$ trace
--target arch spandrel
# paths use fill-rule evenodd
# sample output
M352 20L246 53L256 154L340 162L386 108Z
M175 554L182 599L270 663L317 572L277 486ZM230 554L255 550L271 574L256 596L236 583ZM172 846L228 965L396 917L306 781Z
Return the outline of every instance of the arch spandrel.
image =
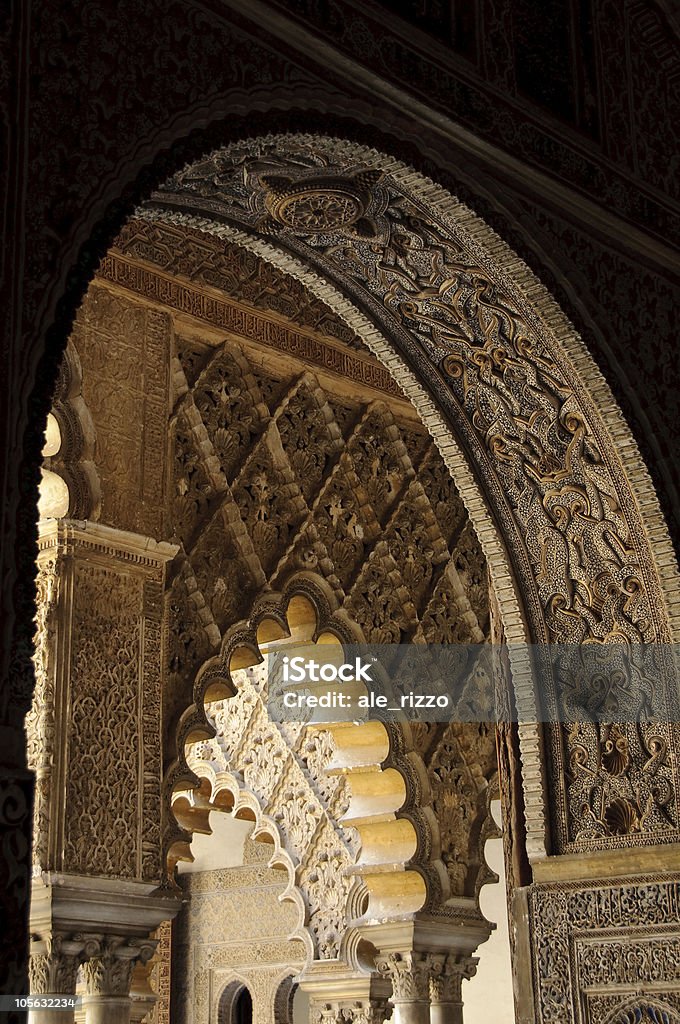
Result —
M672 592L676 568L658 510L645 469L611 396L570 325L527 269L478 218L432 183L377 152L340 141L306 136L270 137L229 147L176 175L148 204L142 216L189 224L237 242L295 276L345 318L389 368L420 413L453 470L490 563L507 641L666 643L677 630ZM559 781L551 795L559 807L549 831L539 767L546 755L539 732L521 725L529 853L544 855L549 836L556 850L627 843L631 837L613 834L605 823L596 836ZM557 729L548 736L553 778L562 779L571 751ZM533 707L532 679L516 666L514 687L522 712ZM669 841L678 826L673 826L633 841ZM589 753L596 771L600 751L595 740ZM240 227L265 234L269 242L239 232ZM445 424L447 417L455 426L458 444ZM647 753L641 746L635 755L644 762Z

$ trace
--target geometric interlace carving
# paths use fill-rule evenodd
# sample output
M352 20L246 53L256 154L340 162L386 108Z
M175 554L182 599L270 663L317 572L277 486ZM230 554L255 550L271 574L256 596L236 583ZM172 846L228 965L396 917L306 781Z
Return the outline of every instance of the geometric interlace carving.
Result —
M175 717L191 703L191 688L197 667L217 648L225 629L249 615L254 597L265 588L279 589L295 571L312 570L326 579L340 604L371 642L484 642L488 629L487 577L483 555L459 496L433 442L420 425L397 423L389 407L380 401L362 405L326 395L310 371L279 381L251 367L237 345L228 342L210 359L190 388L183 368L195 367L195 347L181 345L174 378L178 396L174 412L174 539L180 543L184 559L173 581L170 597L170 655L166 715Z
M486 570L483 555L449 473L424 429L410 421L399 424L385 402L361 404L327 395L310 371L279 380L251 366L242 350L231 341L212 354L179 339L175 366L174 455L174 525L184 558L171 589L170 665L179 712L191 702L190 687L199 664L215 651L227 629L248 615L255 596L266 588L282 589L290 575L308 569L327 580L339 604L370 641L480 643L487 639L489 618ZM334 749L330 733L270 721L262 693L267 671L259 667L232 672L237 695L205 707L217 735L187 747L186 762L198 775L231 776L234 786L255 794L263 814L275 822L294 866L296 887L307 904L307 924L319 958L338 957L347 928L348 905L360 884L349 872L356 859L356 835L338 824L349 802L344 778L324 773ZM469 841L486 815L485 789L495 766L495 733L472 726L475 736L464 741L484 767L466 766L459 741L439 735L431 774L441 817L442 857L448 868L453 894L466 892ZM449 763L458 757L461 767L453 774ZM447 815L460 829L446 826ZM426 729L422 742L433 744Z
M347 789L342 776L327 776L324 770L333 752L332 738L327 731L307 729L297 724L278 725L270 721L262 697L267 668L259 666L233 672L232 680L239 687L236 697L210 704L208 714L216 730L216 737L192 745L187 754L187 762L200 776L207 762L217 778L227 772L231 774L236 788L246 788L257 797L263 814L277 823L282 842L295 868L295 883L307 906L306 925L313 938L318 958L338 958L346 931L349 892L360 884L349 873L357 855L355 833L337 824L348 805Z

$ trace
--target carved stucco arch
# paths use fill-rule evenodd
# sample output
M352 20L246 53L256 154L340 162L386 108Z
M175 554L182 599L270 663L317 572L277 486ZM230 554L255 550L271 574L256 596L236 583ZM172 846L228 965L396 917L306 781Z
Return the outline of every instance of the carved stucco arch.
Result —
M141 213L145 216L187 224L237 243L294 277L338 314L383 362L422 417L455 478L488 561L507 643L576 640L672 641L678 634L677 568L658 502L634 441L607 386L580 339L545 289L492 229L443 189L388 156L343 140L306 136L270 136L250 143L236 144L177 174ZM520 725L529 856L543 856L549 846L542 734L535 726ZM339 178L361 215L321 232L295 226L288 211L296 193L337 194ZM387 290L379 303L364 268L345 270L351 247L371 242L380 250ZM499 400L501 429L483 431L474 424L480 409L464 407L471 391L475 401ZM428 290L404 269L410 256L421 253L440 261ZM525 714L535 706L532 679L524 667L514 664L514 693ZM485 341L465 334L467 297L458 284L467 272ZM410 224L389 221L395 190L403 205L410 205ZM510 496L496 470L509 462L521 485ZM449 323L427 315L427 300L455 312ZM572 520L580 515L591 535L577 550ZM229 174L237 162L243 177L237 199L230 192ZM396 223L412 253L390 250ZM542 529L546 539L541 553L526 540ZM509 445L501 427L513 418L516 434ZM526 410L512 393L513 377L527 403ZM401 277L410 302L397 301ZM253 236L253 228L273 237L276 244ZM561 582L543 585L551 571ZM557 846L566 844L564 829Z
M225 982L217 997L218 1013L217 1024L234 1024L233 1011L235 1003L243 990L248 988L247 981L236 971L231 971L233 977Z
M49 517L64 516L74 519L95 521L99 518L101 498L101 486L95 462L95 432L91 414L82 395L82 370L80 360L74 341L70 338L61 362L50 414L55 429L49 431L52 424L48 421L47 443L43 453L43 478L61 478L66 488L66 506L56 511L48 509L46 513ZM54 440L49 437L50 432L55 435Z
M297 927L289 938L301 940L307 956L312 959L314 951L313 939L305 923L306 911L304 899L295 881L295 866L284 846L281 828L276 821L264 812L254 794L243 788L243 784L231 773L205 758L194 757L189 759L188 765L200 781L198 789L184 791L176 787L173 814L178 822L187 824L187 834L211 834L208 818L211 812L230 810L234 817L253 822L253 829L250 835L252 840L269 844L273 850L267 866L278 868L287 874L287 884L279 899L295 904L297 912ZM188 857L188 845L176 841L170 855L170 861L175 857L179 859Z
M293 575L282 593L265 592L256 600L250 619L227 630L219 654L208 660L198 672L194 689L195 704L185 712L178 726L178 750L182 752L166 776L165 786L178 828L170 826L165 838L169 867L188 857L191 832L209 833L208 815L219 806L254 821L256 835L269 836L275 847L270 863L279 865L288 872L288 886L282 898L294 901L299 909L299 934L306 934L306 946L313 956L316 941L309 925L317 910L303 894L304 886L296 874L304 862L287 852L285 829L265 808L257 794L245 788L243 779L233 773L230 754L211 743L220 732L219 719L213 719L209 710L211 703L221 711L238 689L239 671L262 663L264 654L280 641L327 642L333 637L340 643L361 642L362 633L339 606L328 584L314 573L303 572ZM327 770L342 778L348 797L344 812L333 824L356 831L358 841L344 870L355 878L343 898L342 934L336 954L358 967L360 932L348 923L387 918L421 910L437 915L452 893L442 854L439 826L428 771L413 743L410 724L375 721L362 724L330 723L326 726L333 738L333 751ZM487 808L470 836L471 856L477 865L466 902L483 935L487 925L478 910L479 891L484 882L496 880L483 861L483 844L492 832Z

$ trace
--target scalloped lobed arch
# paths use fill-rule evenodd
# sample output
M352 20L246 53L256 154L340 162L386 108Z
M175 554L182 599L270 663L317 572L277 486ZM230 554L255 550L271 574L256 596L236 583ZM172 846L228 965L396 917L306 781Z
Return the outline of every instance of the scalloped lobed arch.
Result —
M375 720L364 723L340 722L319 723L319 727L333 737L323 771L342 780L348 791L342 815L334 824L357 834L347 859L326 881L343 891L339 878L351 872L355 881L347 888L341 913L343 921L353 920L353 927L344 931L337 952L352 960L360 921L397 917L424 909L435 911L450 895L449 881L441 857L439 830L425 764L414 748L409 723L390 724ZM209 833L208 816L213 808L233 808L235 814L254 820L260 837L270 836L276 847L271 860L288 870L289 885L284 898L293 899L301 909L300 927L310 928L304 905L314 914L311 898L302 899L296 868L300 861L286 849L287 829L263 808L264 799L235 776L228 751L212 740L220 735L219 714L245 681L242 673L261 665L269 652L281 643L361 643L362 633L339 606L325 580L305 572L292 576L282 594L264 593L256 600L250 620L235 625L225 634L219 654L204 664L197 674L194 690L195 704L183 714L177 729L179 757L166 774L165 789L178 827L168 829L165 842L170 870L179 859L190 859L190 832ZM472 896L475 901L481 884L494 878L482 866ZM474 846L487 834L483 821L471 837ZM308 945L314 941L307 930Z

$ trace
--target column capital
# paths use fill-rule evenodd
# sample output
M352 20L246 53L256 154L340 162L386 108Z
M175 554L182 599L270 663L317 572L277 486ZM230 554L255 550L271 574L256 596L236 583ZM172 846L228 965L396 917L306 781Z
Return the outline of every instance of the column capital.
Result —
M376 957L376 968L379 973L391 981L393 991L392 1002L416 1002L425 1001L429 998L430 954L410 950L402 952L379 953Z
M462 1003L462 980L471 978L475 974L478 961L478 957L459 957L454 954L447 956L443 954L435 954L430 956L431 970L429 982L431 1001L439 1003Z
M86 935L83 950L87 959L83 965L82 971L88 995L103 996L129 996L133 972L137 963L146 963L152 956L157 944L157 940L147 939L136 939L107 935Z
M314 1001L310 1003L310 1024L381 1024L391 1016L392 1008L387 997L372 998L357 1000L352 1002L339 1000L325 1001Z
M340 1019L339 1014L339 1004L335 1001L331 1002L323 1001L319 1002L311 1000L309 1010L309 1016L310 1024L339 1024Z
M341 1007L341 1024L381 1024L392 1016L392 1006L387 998L373 998L367 1001L356 1002L350 1006Z
M45 994L50 993L67 995L75 993L77 971L82 958L85 942L83 936L76 934L72 935L55 933L41 940L34 940L31 945L29 960L29 970L30 990L32 994Z

